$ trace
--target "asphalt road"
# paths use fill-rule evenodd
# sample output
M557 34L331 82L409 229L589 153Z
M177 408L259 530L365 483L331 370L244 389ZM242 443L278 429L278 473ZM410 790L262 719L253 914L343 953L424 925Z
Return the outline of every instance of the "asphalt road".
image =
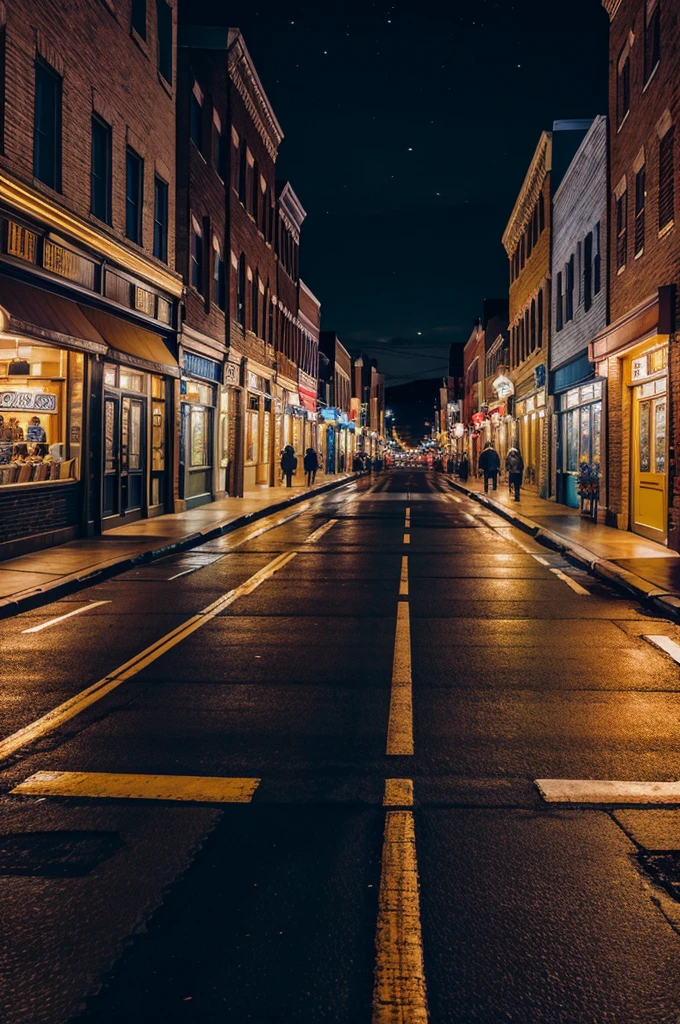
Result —
M640 868L639 853L680 849L680 810L558 807L542 803L534 779L680 780L680 680L678 664L644 637L660 633L680 643L680 630L572 566L455 491L444 477L413 469L360 481L281 516L2 622L0 740L11 738L0 763L0 1009L2 1024L199 1024L255 1022L412 1023L426 1019L417 1006L382 1005L373 989L384 940L375 942L385 905L385 819L395 812L413 819L420 898L412 886L395 940L399 970L387 969L393 991L410 987L403 948L421 950L431 1024L668 1024L680 1021L680 906ZM93 773L258 780L250 803L120 798ZM38 772L78 772L99 792L94 796L19 795L10 791ZM410 655L412 717L398 692L397 649ZM386 754L393 717L400 731L412 727L413 753ZM388 800L398 811L383 806L386 779L412 779L413 799ZM110 681L87 701L77 695L100 680ZM397 914L405 873L391 886ZM73 713L44 718L74 698ZM411 635L396 624L402 604ZM126 679L116 670L132 659Z

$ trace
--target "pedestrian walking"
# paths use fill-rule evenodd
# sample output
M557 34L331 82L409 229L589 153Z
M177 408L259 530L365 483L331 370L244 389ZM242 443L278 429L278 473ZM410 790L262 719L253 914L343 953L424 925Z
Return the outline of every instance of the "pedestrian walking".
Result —
M493 491L497 491L497 482L501 464L499 456L494 447L492 442L488 442L479 459L479 467L483 472L485 493L488 493L490 479L492 481Z
M288 487L292 487L292 478L297 468L297 459L292 445L286 445L283 452L280 465Z
M319 462L317 454L313 448L309 447L306 450L303 462L304 469L306 474L306 478L307 486L311 486L315 481L316 476L319 466Z
M465 451L460 459L458 467L458 475L461 482L466 483L468 479L470 466L469 459L467 451Z
M452 455L448 455L446 466L447 475L453 475L455 469L455 465L454 460Z
M522 456L518 448L514 446L509 449L506 461L506 469L509 475L509 481L511 492L514 492L514 500L520 502L520 490L522 482L524 469L524 464Z

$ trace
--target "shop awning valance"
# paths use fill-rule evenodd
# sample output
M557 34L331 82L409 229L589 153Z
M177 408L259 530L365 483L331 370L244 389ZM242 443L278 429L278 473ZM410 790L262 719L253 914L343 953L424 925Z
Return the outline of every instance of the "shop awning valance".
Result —
M5 314L3 327L4 333L29 337L68 348L73 348L99 354L106 354L108 347L104 338L93 323L85 316L78 304L63 297L28 284L5 277L0 277L0 306Z
M81 309L88 320L110 346L109 356L130 365L138 366L142 369L175 376L179 376L179 368L177 358L165 343L161 336L122 319L96 309L82 306Z

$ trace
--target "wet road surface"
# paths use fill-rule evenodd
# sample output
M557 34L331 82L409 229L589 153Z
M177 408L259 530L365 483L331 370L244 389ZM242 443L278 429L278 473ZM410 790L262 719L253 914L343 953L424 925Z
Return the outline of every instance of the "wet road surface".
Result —
M680 1021L680 906L639 868L639 852L680 849L680 810L549 806L538 796L535 779L610 779L668 781L680 778L680 675L675 660L644 637L660 633L680 643L680 629L585 574L455 491L445 478L413 469L361 481L274 518L3 622L0 756L0 1017L9 1024L232 1022L507 1022L650 1024Z

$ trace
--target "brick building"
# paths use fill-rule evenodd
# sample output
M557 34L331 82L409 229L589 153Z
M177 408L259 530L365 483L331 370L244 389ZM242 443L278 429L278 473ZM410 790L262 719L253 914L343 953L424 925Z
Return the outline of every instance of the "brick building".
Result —
M352 377L351 418L356 430L356 446L358 450L365 451L373 457L377 457L385 431L385 416L384 375L379 372L377 360L362 352L352 363Z
M175 273L175 2L141 0L64 6L51 0L28 0L17 7L0 3L0 27L4 64L0 150L0 379L2 393L0 435L0 553L4 556L172 509L176 498L176 456L173 444L179 377L176 337L181 281Z
M466 433L459 438L459 454L467 452L470 462L470 472L476 475L481 442L479 428L485 417L482 410L485 400L484 390L485 384L485 348L482 321L478 318L474 323L470 336L464 347L463 360L464 387L462 420Z
M609 204L609 324L593 341L590 352L600 376L607 378L608 439L606 504L608 522L680 549L680 488L675 453L680 425L680 362L676 350L677 286L680 275L680 237L676 226L679 170L675 142L680 116L680 22L676 5L668 0L648 0L644 4L626 0L603 0L610 19L609 144L610 153Z
M554 402L552 463L554 468L553 492L557 500L572 507L579 506L578 479L583 463L600 473L601 486L604 494L605 470L603 416L603 380L594 380L594 366L589 358L588 345L607 322L607 118L600 116L595 119L554 195L552 213L552 277L550 367L550 393Z
M351 468L355 449L355 428L350 419L352 388L352 361L350 355L334 332L322 331L320 335L319 350L327 359L327 372L325 406L320 409L321 420L319 427L319 443L322 467L325 472L331 474Z

